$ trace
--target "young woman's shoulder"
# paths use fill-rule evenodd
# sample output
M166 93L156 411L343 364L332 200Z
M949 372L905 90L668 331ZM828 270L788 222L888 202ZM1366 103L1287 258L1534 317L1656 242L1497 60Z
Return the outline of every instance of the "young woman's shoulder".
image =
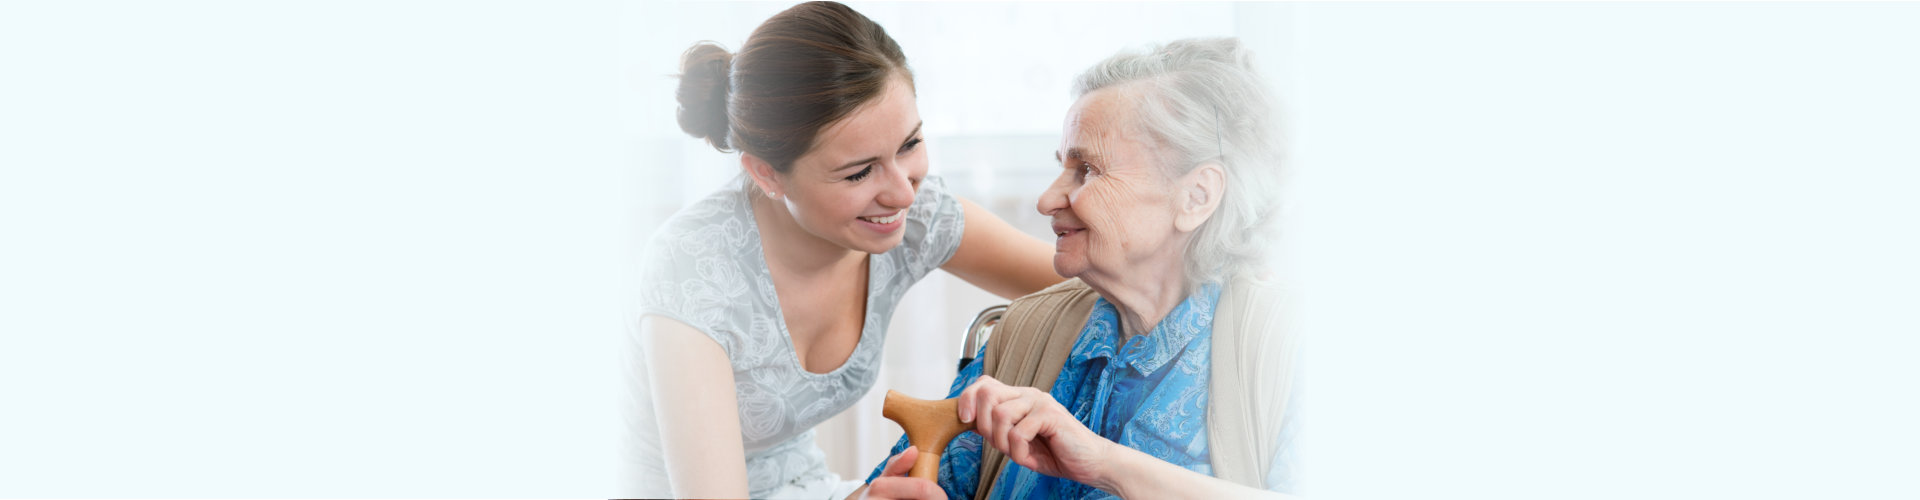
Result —
M748 241L754 229L746 195L735 186L716 191L694 200L671 215L653 232L642 249L650 259L667 259L676 261L719 254L737 253Z
M638 283L639 313L672 318L710 335L731 351L735 340L719 333L739 330L725 324L736 308L750 304L752 274L743 256L757 246L749 244L753 228L743 195L736 189L723 189L693 202L673 215L658 228L641 249Z

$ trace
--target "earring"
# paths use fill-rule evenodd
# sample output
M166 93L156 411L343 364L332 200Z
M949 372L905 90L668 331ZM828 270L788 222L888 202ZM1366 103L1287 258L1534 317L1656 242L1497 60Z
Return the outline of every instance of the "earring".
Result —
M776 200L780 198L780 195L776 192L769 190L765 191L766 196L770 199L774 199Z

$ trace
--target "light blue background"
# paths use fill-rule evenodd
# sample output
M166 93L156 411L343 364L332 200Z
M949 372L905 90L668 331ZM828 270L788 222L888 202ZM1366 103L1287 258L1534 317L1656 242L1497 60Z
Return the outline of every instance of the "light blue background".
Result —
M638 202L625 177L645 163L627 134L656 114L627 112L622 13L671 24L660 4L404 2L9 2L0 6L0 497L602 497L610 483L622 263ZM1295 165L1286 260L1302 293L1298 319L1310 334L1304 492L1323 498L1879 498L1915 496L1920 336L1920 114L1920 5L1906 4L1304 4L1290 8L1290 102ZM967 27L978 37L1021 37L1014 24Z

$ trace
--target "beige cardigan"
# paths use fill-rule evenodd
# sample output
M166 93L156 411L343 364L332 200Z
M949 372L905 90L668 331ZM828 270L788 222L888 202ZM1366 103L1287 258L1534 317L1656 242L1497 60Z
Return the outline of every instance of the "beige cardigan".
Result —
M1216 307L1213 330L1207 422L1210 457L1216 477L1263 490L1292 382L1295 339L1280 328L1279 287L1265 281L1238 279L1226 286ZM1072 279L1014 301L992 336L983 358L983 373L1009 385L1051 390L1099 295L1078 279ZM982 447L980 480L974 498L989 499L1008 457L991 447Z

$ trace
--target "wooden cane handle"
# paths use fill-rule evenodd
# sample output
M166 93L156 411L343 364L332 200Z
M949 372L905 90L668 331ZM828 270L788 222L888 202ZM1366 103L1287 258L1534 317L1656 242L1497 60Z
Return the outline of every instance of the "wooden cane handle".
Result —
M918 457L908 476L937 481L938 464L945 447L953 438L966 431L974 429L974 424L959 421L957 410L957 398L934 401L913 398L889 389L883 404L883 416L898 423L905 431L909 443L920 450Z

